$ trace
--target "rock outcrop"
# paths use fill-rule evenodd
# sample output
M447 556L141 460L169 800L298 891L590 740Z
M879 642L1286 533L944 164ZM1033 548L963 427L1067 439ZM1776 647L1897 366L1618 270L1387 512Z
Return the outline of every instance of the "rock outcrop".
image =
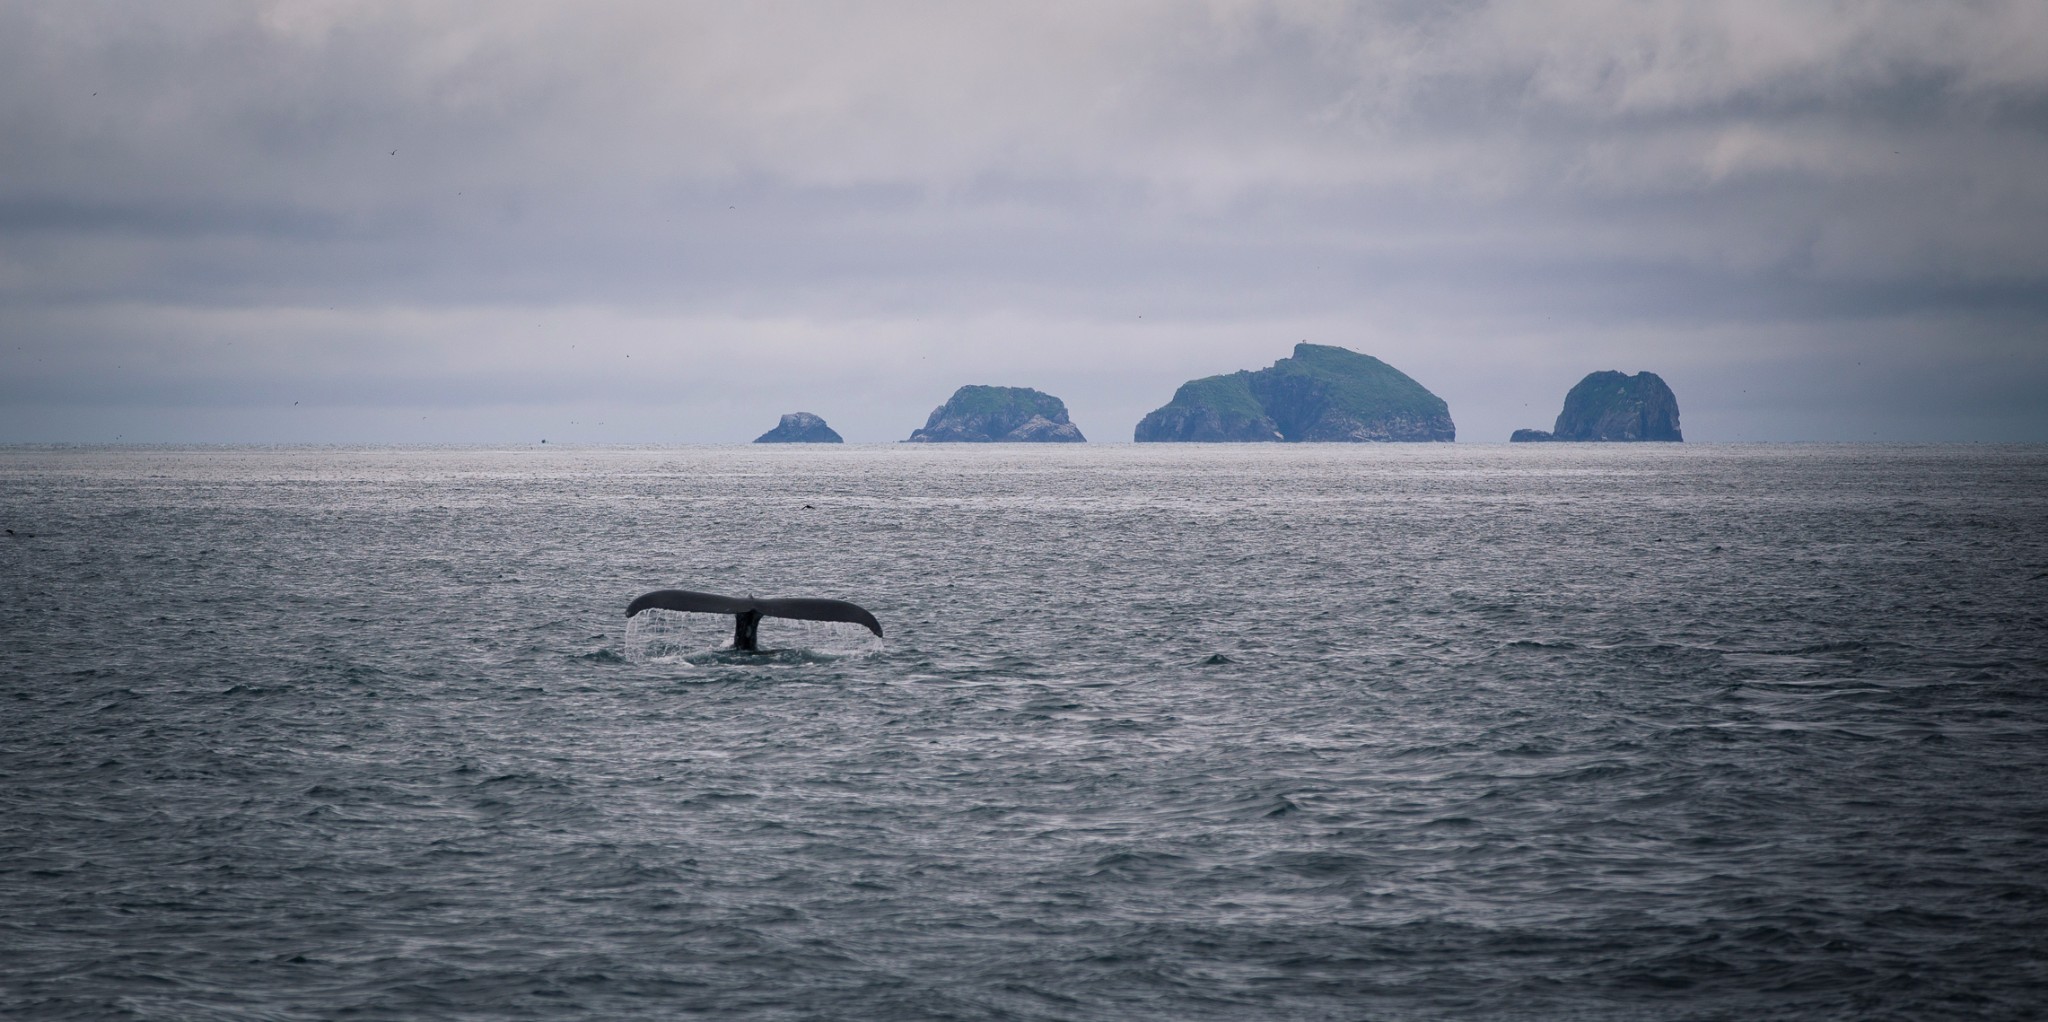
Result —
M914 431L905 442L920 443L971 442L1019 442L1064 443L1086 442L1081 432L1069 421L1067 409L1060 399L1030 388L1000 387L972 385L959 388L946 403L933 410L924 428Z
M796 412L783 415L777 427L758 437L753 443L842 443L844 439L818 416L807 412Z
M1515 430L1510 442L1630 442L1651 441L1682 442L1677 401L1669 386L1656 374L1645 371L1631 376L1615 370L1590 373L1569 391L1552 432L1529 429Z
M1145 416L1134 432L1137 442L1413 442L1454 440L1456 431L1445 402L1411 378L1376 358L1340 347L1303 343L1265 370L1239 372L1193 380L1180 387L1169 404Z

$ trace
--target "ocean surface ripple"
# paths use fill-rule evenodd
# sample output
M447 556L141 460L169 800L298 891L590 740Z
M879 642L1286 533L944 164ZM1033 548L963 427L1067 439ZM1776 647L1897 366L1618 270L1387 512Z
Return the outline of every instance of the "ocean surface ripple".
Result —
M932 447L0 449L0 878L0 1015L11 1019L650 1018L811 1019L2030 1018L2048 1005L2048 449L2031 447L1544 445ZM854 599L888 626L881 652L629 661L622 608L633 595L661 587Z

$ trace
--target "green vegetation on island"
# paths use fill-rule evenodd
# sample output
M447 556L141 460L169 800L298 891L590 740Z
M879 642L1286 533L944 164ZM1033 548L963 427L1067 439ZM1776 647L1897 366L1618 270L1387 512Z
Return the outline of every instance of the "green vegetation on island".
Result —
M778 426L757 438L753 443L842 443L843 439L838 433L829 427L821 417L807 412L796 412L782 415Z
M1589 374L1570 390L1552 431L1517 429L1510 437L1511 442L1628 442L1651 441L1682 442L1677 401L1669 386L1658 375L1644 370L1633 376L1617 371L1602 371Z
M1169 404L1148 414L1138 425L1133 438L1139 442L1418 442L1454 440L1456 430L1445 402L1416 381L1378 359L1342 347L1297 343L1291 357L1280 359L1267 369L1200 378L1180 386Z
M1085 438L1071 422L1062 400L1031 388L970 385L959 388L946 403L933 410L924 428L915 430L905 442L918 443L971 442L1085 442Z

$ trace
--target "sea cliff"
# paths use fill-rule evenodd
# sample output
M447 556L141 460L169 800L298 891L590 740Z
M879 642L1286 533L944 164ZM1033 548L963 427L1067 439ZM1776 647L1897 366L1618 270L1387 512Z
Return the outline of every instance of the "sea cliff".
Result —
M1510 442L1631 442L1650 441L1683 442L1675 394L1659 376L1646 370L1632 376L1618 371L1603 371L1589 374L1570 390L1552 431L1528 429L1515 430Z
M1067 409L1059 398L1028 388L971 385L959 388L946 403L933 410L925 426L913 432L905 443L1004 442L1077 443L1086 439L1069 419Z
M1304 343L1266 369L1201 378L1182 385L1167 405L1145 416L1134 432L1136 442L1410 442L1454 440L1456 430L1445 402L1416 381L1378 359L1342 348Z
M783 415L776 427L757 438L753 443L842 443L844 439L818 416L807 412L796 412Z

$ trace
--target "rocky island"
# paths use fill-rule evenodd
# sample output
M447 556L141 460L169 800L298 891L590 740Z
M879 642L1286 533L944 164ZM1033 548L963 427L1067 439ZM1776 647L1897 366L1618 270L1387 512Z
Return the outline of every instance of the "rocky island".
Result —
M924 428L915 430L905 442L916 443L974 442L1016 442L1071 443L1086 442L1081 432L1069 420L1067 409L1060 399L1031 388L970 385L959 388L946 403L933 410Z
M1589 374L1569 391L1551 432L1529 429L1515 430L1510 442L1628 442L1651 441L1682 442L1677 401L1669 386L1654 373L1644 371L1631 376L1618 371L1602 371Z
M796 412L783 415L776 427L755 439L753 443L842 443L844 439L818 416L807 412Z
M1134 439L1139 442L1411 442L1454 440L1456 430L1445 402L1416 381L1378 359L1342 348L1303 342L1269 368L1201 378L1180 386L1169 404L1150 413L1136 427Z

